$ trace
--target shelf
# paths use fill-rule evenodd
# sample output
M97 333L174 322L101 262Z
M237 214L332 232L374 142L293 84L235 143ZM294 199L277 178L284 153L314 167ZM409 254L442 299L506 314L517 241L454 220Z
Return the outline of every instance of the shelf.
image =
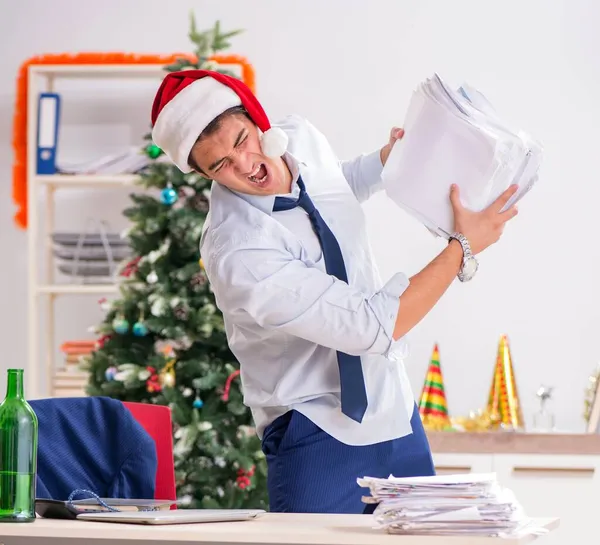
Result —
M89 65L33 65L29 68L30 74L49 77L74 78L117 78L121 79L126 78L138 79L143 78L163 78L167 73L163 65L144 64L100 65L91 64Z
M56 187L56 188L63 187L67 188L72 187L101 187L130 186L134 185L139 181L140 177L136 175L62 175L38 175L33 178L37 184Z
M37 286L37 292L41 294L63 295L64 294L90 294L88 295L115 293L118 291L118 284L100 284L96 285L90 284L64 284L62 285L41 285Z
M120 277L81 278L74 276L59 279L55 269L56 257L52 249L52 234L55 230L56 218L56 198L59 190L92 190L87 197L92 202L98 189L127 193L143 188L140 174L73 174L57 173L53 175L38 174L36 163L37 152L38 100L40 92L52 92L64 85L76 88L88 83L93 89L106 85L139 88L147 92L148 87L158 86L167 73L163 64L114 64L110 65L80 64L67 64L38 65L34 64L28 65L26 81L27 99L26 119L27 127L27 160L26 167L29 223L27 231L28 255L27 326L28 330L27 391L31 398L43 397L57 393L76 395L71 387L61 390L58 384L53 384L56 368L56 349L58 300L85 296L97 299L118 296L122 283ZM45 263L44 274L40 276L40 259Z

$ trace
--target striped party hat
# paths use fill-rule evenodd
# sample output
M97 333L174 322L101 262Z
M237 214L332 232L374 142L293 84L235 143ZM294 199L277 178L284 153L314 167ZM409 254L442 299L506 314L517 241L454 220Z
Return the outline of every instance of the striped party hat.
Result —
M445 429L451 427L440 361L439 349L436 343L433 352L419 402L419 412L425 428L430 429Z

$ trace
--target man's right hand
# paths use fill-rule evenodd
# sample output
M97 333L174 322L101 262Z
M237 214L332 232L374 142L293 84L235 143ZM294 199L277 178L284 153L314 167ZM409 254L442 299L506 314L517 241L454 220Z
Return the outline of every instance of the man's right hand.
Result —
M454 224L455 232L461 233L467 238L473 254L479 253L499 240L506 222L517 215L517 209L514 205L503 212L500 212L505 205L518 189L516 185L511 186L505 191L487 208L479 212L474 212L465 208L461 203L458 185L452 185L450 195L450 199L454 214Z

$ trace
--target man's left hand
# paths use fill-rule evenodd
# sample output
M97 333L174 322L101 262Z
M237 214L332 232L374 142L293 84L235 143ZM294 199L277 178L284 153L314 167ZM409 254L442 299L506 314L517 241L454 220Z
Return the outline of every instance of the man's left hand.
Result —
M404 129L395 127L390 131L390 135L388 143L382 148L380 154L382 165L385 165L394 144L403 137L404 133Z

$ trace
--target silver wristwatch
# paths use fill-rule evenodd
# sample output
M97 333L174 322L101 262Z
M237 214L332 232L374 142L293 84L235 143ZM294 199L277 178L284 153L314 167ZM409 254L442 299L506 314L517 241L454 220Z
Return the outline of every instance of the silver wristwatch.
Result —
M463 259L461 268L458 274L458 279L462 282L467 282L473 278L478 269L478 262L473 255L467 238L461 233L454 233L450 236L450 240L455 239L460 243L463 250Z

